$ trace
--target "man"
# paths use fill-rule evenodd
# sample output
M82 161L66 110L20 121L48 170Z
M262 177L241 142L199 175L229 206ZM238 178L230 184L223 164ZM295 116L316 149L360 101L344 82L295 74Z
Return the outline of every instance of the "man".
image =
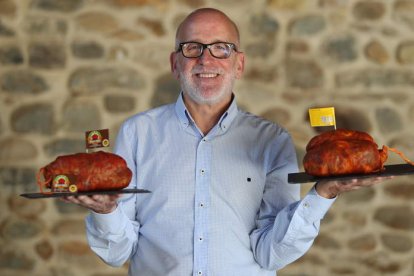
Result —
M235 80L241 77L244 67L244 55L240 50L239 33L235 24L223 13L214 9L205 8L194 11L179 26L176 36L176 50L170 56L171 70L182 86L182 92L176 103L160 107L131 117L123 125L118 136L115 151L125 159L133 172L130 188L142 188L150 190L152 194L124 195L120 197L104 195L69 197L65 201L79 204L93 210L86 220L88 240L92 249L109 265L119 266L130 259L129 275L228 275L275 275L275 271L294 261L307 251L318 233L321 220L339 193L375 183L356 181L345 183L329 182L319 183L300 201L299 185L287 184L287 173L297 172L297 162L293 144L289 135L284 129L268 121L238 110L232 89Z

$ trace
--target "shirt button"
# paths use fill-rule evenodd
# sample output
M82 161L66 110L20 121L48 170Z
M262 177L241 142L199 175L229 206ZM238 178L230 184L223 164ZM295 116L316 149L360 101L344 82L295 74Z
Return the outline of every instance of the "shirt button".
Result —
M198 271L198 275L202 275L202 271Z
M200 171L203 176L205 174L205 170L204 169L200 169L202 170Z
M203 241L203 238L201 237L199 237L199 241Z
M199 205L200 207L204 207L204 203L200 203Z
M309 203L306 202L302 205L306 208L308 208L310 206Z

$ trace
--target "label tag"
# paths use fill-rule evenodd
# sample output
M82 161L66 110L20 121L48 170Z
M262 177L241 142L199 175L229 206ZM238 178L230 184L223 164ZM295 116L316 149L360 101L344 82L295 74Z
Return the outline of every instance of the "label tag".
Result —
M98 148L103 147L109 147L110 144L109 139L109 130L107 129L104 129L100 130L96 130L86 131L85 133L86 149Z
M309 109L310 123L312 127L329 126L335 126L335 130L336 128L335 114L334 107L327 107L325 108L317 108Z
M53 176L52 186L51 188L52 192L75 192L77 191L76 180L76 176L72 175L67 175L59 174L61 175L57 175Z

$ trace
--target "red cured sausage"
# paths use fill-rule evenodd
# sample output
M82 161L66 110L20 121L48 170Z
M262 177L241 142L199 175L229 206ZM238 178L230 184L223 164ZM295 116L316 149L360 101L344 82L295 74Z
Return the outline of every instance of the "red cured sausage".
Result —
M79 153L57 157L55 161L40 169L37 176L37 182L43 194L43 187L51 188L52 184L52 178L57 175L73 175L76 181L77 191L81 192L86 191L111 190L116 190L124 188L130 183L132 177L132 173L123 158L115 154L102 151L90 153ZM40 180L42 176L45 180L44 181Z
M306 148L306 153L304 157L303 164L306 173L316 176L327 176L351 174L365 174L384 170L384 164L388 156L386 146L379 150L377 145L369 134L363 132L341 129L332 131L329 131L316 136L310 140Z

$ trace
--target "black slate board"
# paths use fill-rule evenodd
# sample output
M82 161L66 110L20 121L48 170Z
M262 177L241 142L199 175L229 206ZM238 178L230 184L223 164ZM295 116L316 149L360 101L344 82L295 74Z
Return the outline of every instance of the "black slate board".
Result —
M353 174L337 176L319 177L313 176L308 174L304 172L288 174L288 183L297 184L302 183L315 182L323 180L347 180L359 178L367 178L383 176L393 176L414 174L414 166L407 164L397 164L393 165L384 165L385 171L369 174Z
M36 193L28 193L20 194L20 196L32 199L45 198L59 197L70 196L91 195L100 194L116 194L137 193L152 193L148 190L142 189L123 189L119 190L113 190L101 191L79 192L74 192L76 193L68 192L60 192L48 194Z

